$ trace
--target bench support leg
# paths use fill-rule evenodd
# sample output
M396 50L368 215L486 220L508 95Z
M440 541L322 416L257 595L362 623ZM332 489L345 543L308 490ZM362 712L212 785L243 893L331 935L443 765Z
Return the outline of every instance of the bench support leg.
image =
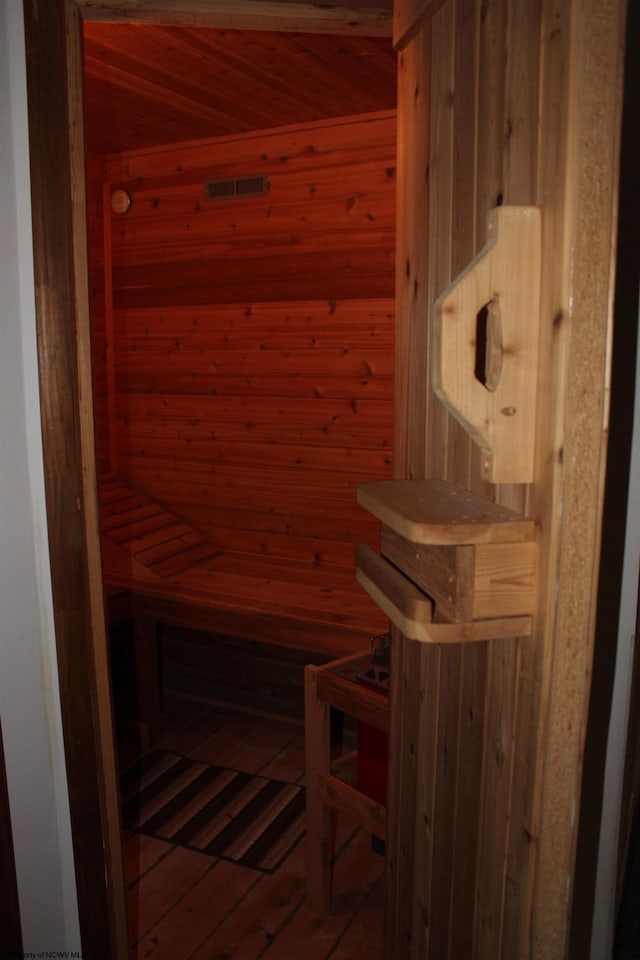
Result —
M153 728L160 719L161 709L160 676L158 658L158 646L157 627L155 621L136 617L134 621L134 637L136 684L141 746L143 750L148 749L151 741Z
M317 672L315 666L306 666L305 671L305 724L307 848L307 900L313 912L320 916L326 916L329 911L331 895L331 812L324 800L323 792L320 788L321 779L329 773L331 749L330 734L330 705L317 697Z

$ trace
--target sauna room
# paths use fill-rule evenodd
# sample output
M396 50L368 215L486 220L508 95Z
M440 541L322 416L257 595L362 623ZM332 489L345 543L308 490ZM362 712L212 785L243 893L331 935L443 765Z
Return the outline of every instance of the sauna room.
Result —
M263 0L24 0L36 336L31 328L31 289L20 300L20 330L37 343L43 476L52 580L45 651L56 651L51 673L52 757L64 740L65 773L56 810L61 855L77 881L69 890L70 939L93 956L210 960L403 958L566 958L581 827L578 823L596 624L608 432L625 4L619 1L422 0L349 6ZM336 663L386 638L393 621L387 806L337 777L337 768L360 779L364 721L340 723L342 680L384 735L384 694L340 674ZM338 802L366 822L351 830L328 814ZM590 917L593 889L573 898L577 921ZM27 190L19 189L10 210L21 211Z
M90 22L84 24L84 94L94 406L103 568L122 797L131 940L135 955L178 957L167 924L180 926L185 895L238 900L240 915L258 913L251 949L261 956L271 928L304 902L304 844L292 842L276 872L241 859L232 876L228 861L196 853L189 839L168 848L159 825L142 825L127 813L127 799L139 786L142 766L168 757L286 785L304 807L304 669L378 646L383 658L388 619L355 579L356 545L379 541L378 521L357 503L356 490L365 481L390 479L393 468L396 105L396 58L390 38ZM347 819L337 840L337 893L344 898L325 948L380 934L382 845ZM376 811L383 809L386 738L367 726L370 757L363 750L355 778L369 776ZM336 753L365 740L365 727L339 710L330 710ZM220 924L225 910L192 935L211 946L241 935ZM288 956L296 935L294 925L275 940L273 956Z

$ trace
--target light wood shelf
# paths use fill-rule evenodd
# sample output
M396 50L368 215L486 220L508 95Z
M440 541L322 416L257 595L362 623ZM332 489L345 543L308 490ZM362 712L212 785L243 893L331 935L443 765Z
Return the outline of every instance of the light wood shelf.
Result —
M356 578L406 637L432 643L463 643L529 635L535 602L536 560L536 522L447 481L406 481L371 482L358 488L358 501L381 521L381 557L366 545L359 545L356 554Z

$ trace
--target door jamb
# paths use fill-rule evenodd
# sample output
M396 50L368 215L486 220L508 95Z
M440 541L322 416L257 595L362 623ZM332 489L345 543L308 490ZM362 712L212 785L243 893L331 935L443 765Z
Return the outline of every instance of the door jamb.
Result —
M114 0L97 6L90 0L24 0L34 248L34 268L42 433L54 614L62 715L82 945L87 954L116 958L128 955L125 890L100 548L90 343L82 89L82 19L142 21L207 26L383 35L391 36L391 8L384 0L370 8L344 6L321 9L306 3L288 3L286 17L280 4L269 14L267 0L209 0L193 4L159 0L152 14L141 11L137 0Z

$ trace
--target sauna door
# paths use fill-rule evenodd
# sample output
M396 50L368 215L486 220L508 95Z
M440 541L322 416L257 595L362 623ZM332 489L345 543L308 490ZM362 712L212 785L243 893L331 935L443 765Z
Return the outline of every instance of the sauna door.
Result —
M396 458L400 477L447 477L529 513L539 522L539 583L533 637L441 649L397 639L395 664L388 871L388 960L560 959L565 953L589 668L598 548L606 404L607 356L623 2L609 0L396 0L396 44L400 54L397 405ZM46 4L25 0L32 171L32 200L45 469L61 697L83 947L101 956L126 956L126 926L101 587L91 400L81 98L81 17L127 17L146 6L132 0L53 0ZM486 214L497 205L540 205L543 237L535 472L532 482L493 489L480 480L478 452L456 421L434 400L428 370L431 303L484 244ZM147 14L215 24L224 3L159 0ZM262 2L264 9L284 18L283 7L308 13L315 5ZM240 13L255 12L257 3L234 3Z
M395 42L399 55L397 366L396 470L400 478L444 478L488 496L537 520L537 595L532 636L465 644L430 644L394 637L388 852L388 958L430 960L559 960L566 955L592 640L606 432L608 360L618 133L623 2L558 0L396 0ZM535 377L533 471L523 482L494 484L483 478L479 448L435 396L430 368L434 301L486 245L488 213L494 208L525 205L541 208L542 264L539 281L539 355ZM479 316L472 334L482 337Z

